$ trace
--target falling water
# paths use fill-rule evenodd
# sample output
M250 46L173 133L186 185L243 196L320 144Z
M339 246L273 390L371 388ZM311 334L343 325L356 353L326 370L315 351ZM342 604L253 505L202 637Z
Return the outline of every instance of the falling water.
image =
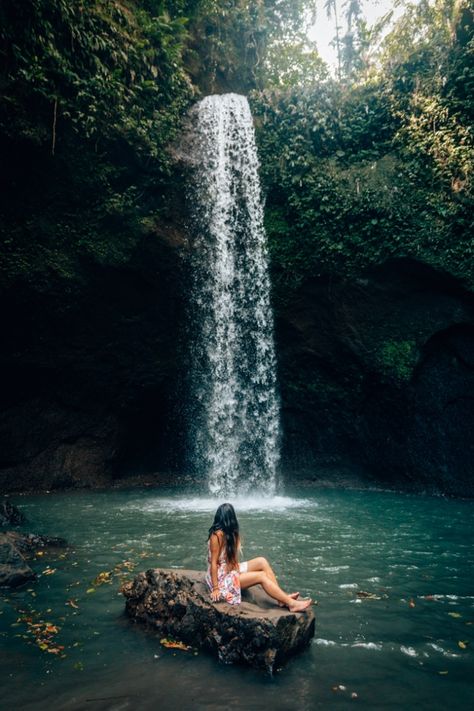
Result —
M267 252L253 123L247 98L234 94L207 97L195 107L194 135L197 147L192 191L194 235L194 329L192 380L193 398L192 456L194 466L202 477L207 479L210 492L217 495L258 493L271 495L275 493L279 434L279 409L275 379L276 367L273 336L273 320L269 296L270 289Z

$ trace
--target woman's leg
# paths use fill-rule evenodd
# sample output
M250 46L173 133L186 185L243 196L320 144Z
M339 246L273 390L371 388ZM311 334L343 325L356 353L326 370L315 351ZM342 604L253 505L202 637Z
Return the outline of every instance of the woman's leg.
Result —
M263 571L254 571L240 574L240 585L242 590L257 584L261 584L264 589L270 596L286 605L292 611L300 611L307 608L313 602L309 600L302 601L296 600L286 593Z
M273 570L265 557L258 557L248 561L248 572L263 571L273 582L277 583L277 580Z
M248 572L252 572L261 571L265 573L274 583L278 585L277 579L271 566L265 557L258 557L248 561L248 566L247 568ZM299 596L299 592L290 593L290 597L297 599Z

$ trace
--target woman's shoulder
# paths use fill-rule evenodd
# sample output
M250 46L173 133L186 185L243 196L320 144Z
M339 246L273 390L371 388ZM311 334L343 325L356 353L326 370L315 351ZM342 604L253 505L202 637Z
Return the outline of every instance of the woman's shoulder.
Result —
M219 541L221 541L224 535L223 531L220 529L217 530L212 532L210 538L212 538L212 536L216 536Z

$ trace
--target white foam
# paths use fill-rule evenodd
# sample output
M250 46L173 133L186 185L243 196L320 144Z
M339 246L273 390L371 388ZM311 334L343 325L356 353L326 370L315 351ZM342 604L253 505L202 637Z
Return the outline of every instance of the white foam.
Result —
M355 647L362 648L375 651L379 651L382 650L382 644L380 643L368 642L369 643L361 642L357 642L353 644L350 646Z
M339 588L342 589L356 589L359 587L357 583L350 583L346 584L343 584L339 585Z
M335 646L336 642L332 640L329 640L321 638L314 639L314 643L321 646Z
M412 657L416 657L419 655L413 647L407 647L402 645L400 648L400 651L408 656Z
M460 655L453 653L434 643L428 643L428 647L429 646L434 650L442 654L446 657L452 658L456 658L460 656Z
M127 509L134 508L146 513L166 512L177 511L200 513L200 512L215 511L223 502L221 498L208 497L166 498L157 497L142 503L127 504ZM275 496L267 497L259 495L256 496L232 497L231 502L237 513L248 511L269 511L276 512L290 509L314 507L318 506L317 502L304 499L297 499L286 496Z

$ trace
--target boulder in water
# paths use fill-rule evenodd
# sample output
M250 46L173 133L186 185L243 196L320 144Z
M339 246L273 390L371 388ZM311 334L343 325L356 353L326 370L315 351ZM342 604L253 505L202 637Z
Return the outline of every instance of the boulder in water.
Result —
M24 523L26 519L23 513L7 499L4 499L0 504L0 526L15 525L19 525Z
M217 654L220 660L226 663L244 663L271 671L280 663L307 645L314 634L315 617L311 608L303 613L290 613L288 609L279 607L259 586L243 591L241 605L231 605L224 602L212 603L204 579L204 572L184 570L149 569L122 586L122 591L126 598L126 611L131 618L154 628L161 635L173 637L195 647L205 648Z
M16 587L30 581L36 577L36 575L25 560L39 548L62 547L67 545L66 539L28 533L22 533L15 531L8 531L0 534L0 587Z
M24 557L6 534L0 534L0 587L15 587L24 583L36 577L34 573L27 563Z

